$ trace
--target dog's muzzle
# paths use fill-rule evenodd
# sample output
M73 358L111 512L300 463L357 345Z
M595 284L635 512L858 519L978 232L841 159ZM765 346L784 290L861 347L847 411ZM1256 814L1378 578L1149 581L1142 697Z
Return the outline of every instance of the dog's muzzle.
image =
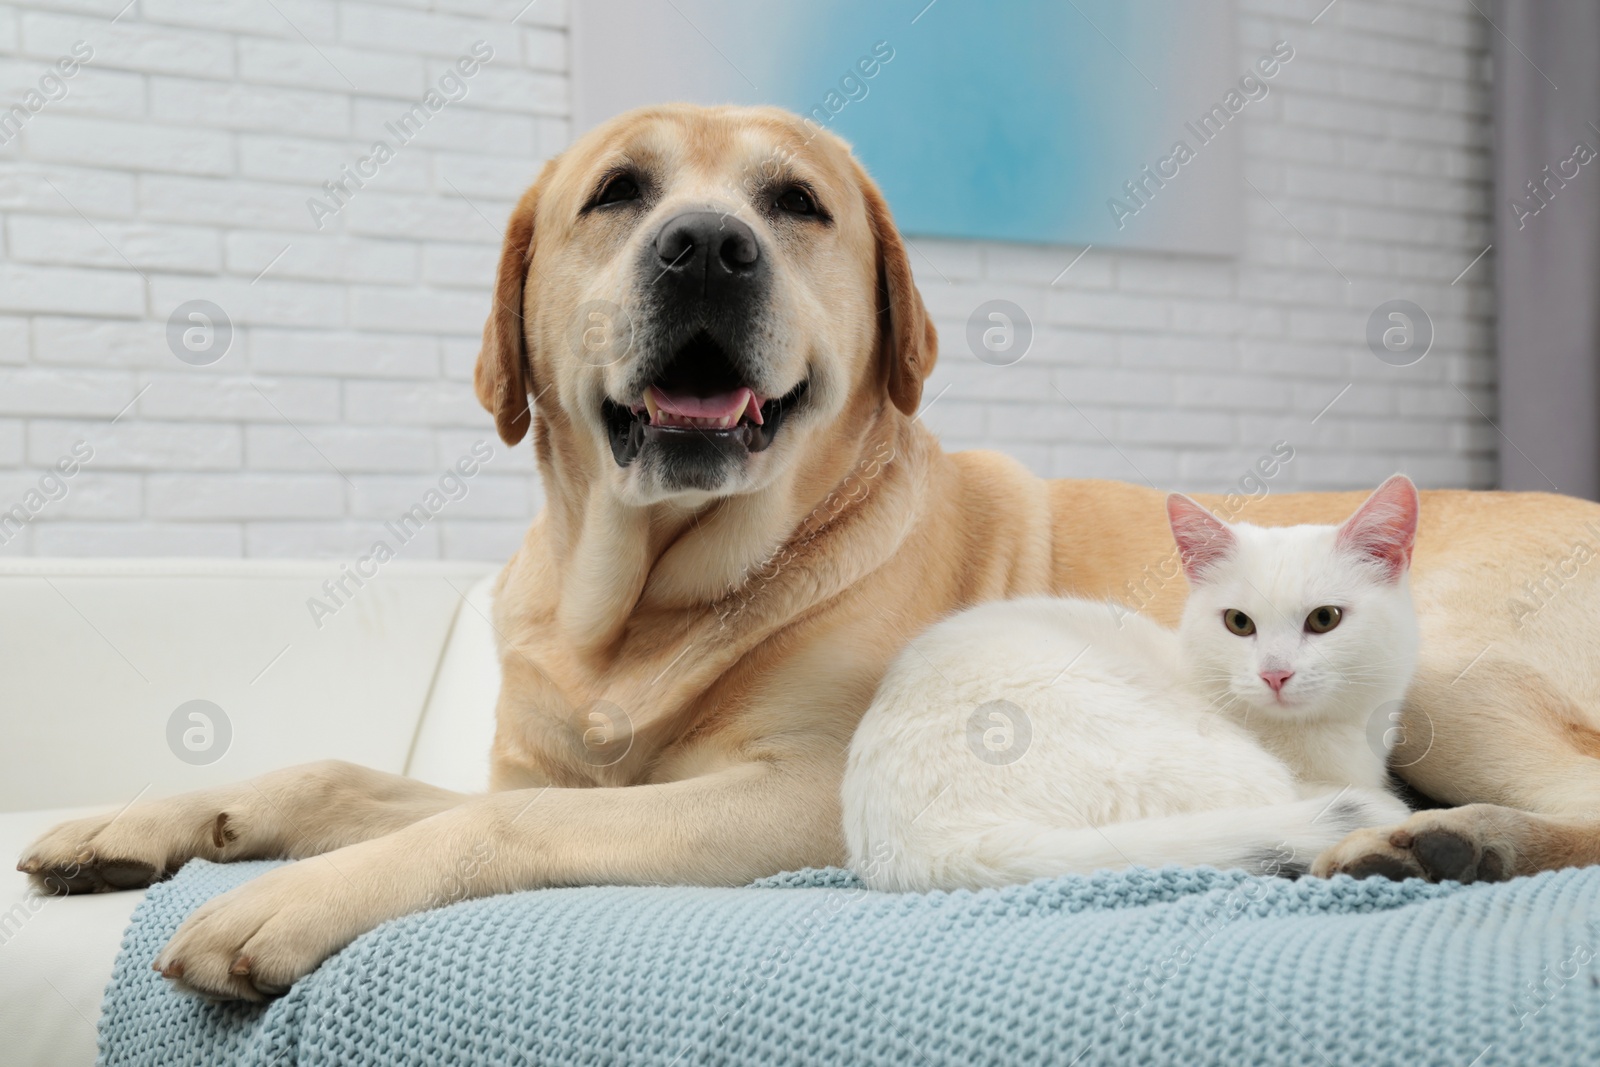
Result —
M605 399L602 411L614 459L626 468L647 444L661 444L684 462L709 461L764 451L808 389L804 379L779 397L764 393L745 353L758 316L770 294L771 270L759 239L750 226L729 214L695 209L667 219L650 247L645 268L654 273L645 300L655 321L651 333L658 337L679 339L662 346L663 355L642 368L624 400Z

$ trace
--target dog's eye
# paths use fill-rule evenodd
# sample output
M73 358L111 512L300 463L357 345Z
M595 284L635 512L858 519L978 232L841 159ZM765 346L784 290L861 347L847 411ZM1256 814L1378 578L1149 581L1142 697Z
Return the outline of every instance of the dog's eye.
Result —
M1229 609L1223 612L1223 620L1229 631L1238 636L1249 636L1255 633L1256 627L1252 619L1246 614L1236 609Z
M595 206L635 200L639 199L640 193L638 184L634 177L625 173L620 173L609 179L595 199Z
M817 207L811 195L803 189L798 187L790 187L778 195L774 202L776 207L781 210L796 215L809 216L817 214Z
M1306 618L1305 625L1308 631L1315 634L1324 634L1337 627L1341 621L1342 617L1341 609L1335 606L1322 606L1312 611Z

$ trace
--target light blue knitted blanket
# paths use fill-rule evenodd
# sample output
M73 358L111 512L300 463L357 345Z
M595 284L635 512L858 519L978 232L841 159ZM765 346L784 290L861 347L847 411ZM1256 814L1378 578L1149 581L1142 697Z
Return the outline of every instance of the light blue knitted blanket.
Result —
M805 871L734 889L611 887L534 891L467 902L398 920L365 935L269 1006L213 1005L172 991L149 965L184 916L205 900L273 865L193 863L151 892L132 917L106 998L99 1032L103 1065L225 1065L674 1065L1217 1064L1471 1066L1600 1063L1600 868L1549 873L1494 886L1307 879L1292 883L1209 869L1144 871L1047 880L997 891L894 895L866 891L842 870Z

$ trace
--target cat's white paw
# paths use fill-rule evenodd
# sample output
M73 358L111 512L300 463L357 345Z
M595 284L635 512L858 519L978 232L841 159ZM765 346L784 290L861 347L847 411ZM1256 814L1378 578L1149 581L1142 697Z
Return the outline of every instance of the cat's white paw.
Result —
M1361 829L1401 822L1410 817L1412 811L1404 802L1386 790L1361 787L1351 787L1333 796L1324 818L1318 818L1318 822L1325 822L1347 834Z

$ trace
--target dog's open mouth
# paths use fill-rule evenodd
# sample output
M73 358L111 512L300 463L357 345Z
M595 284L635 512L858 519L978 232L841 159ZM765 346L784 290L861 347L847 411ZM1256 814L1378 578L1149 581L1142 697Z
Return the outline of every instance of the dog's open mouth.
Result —
M608 399L603 402L603 415L617 465L627 467L648 441L669 445L676 443L740 448L753 454L769 448L785 418L801 402L809 383L804 380L782 397L768 398L746 384L725 350L705 332L697 333L673 355L656 380L644 388L643 394L626 406Z

